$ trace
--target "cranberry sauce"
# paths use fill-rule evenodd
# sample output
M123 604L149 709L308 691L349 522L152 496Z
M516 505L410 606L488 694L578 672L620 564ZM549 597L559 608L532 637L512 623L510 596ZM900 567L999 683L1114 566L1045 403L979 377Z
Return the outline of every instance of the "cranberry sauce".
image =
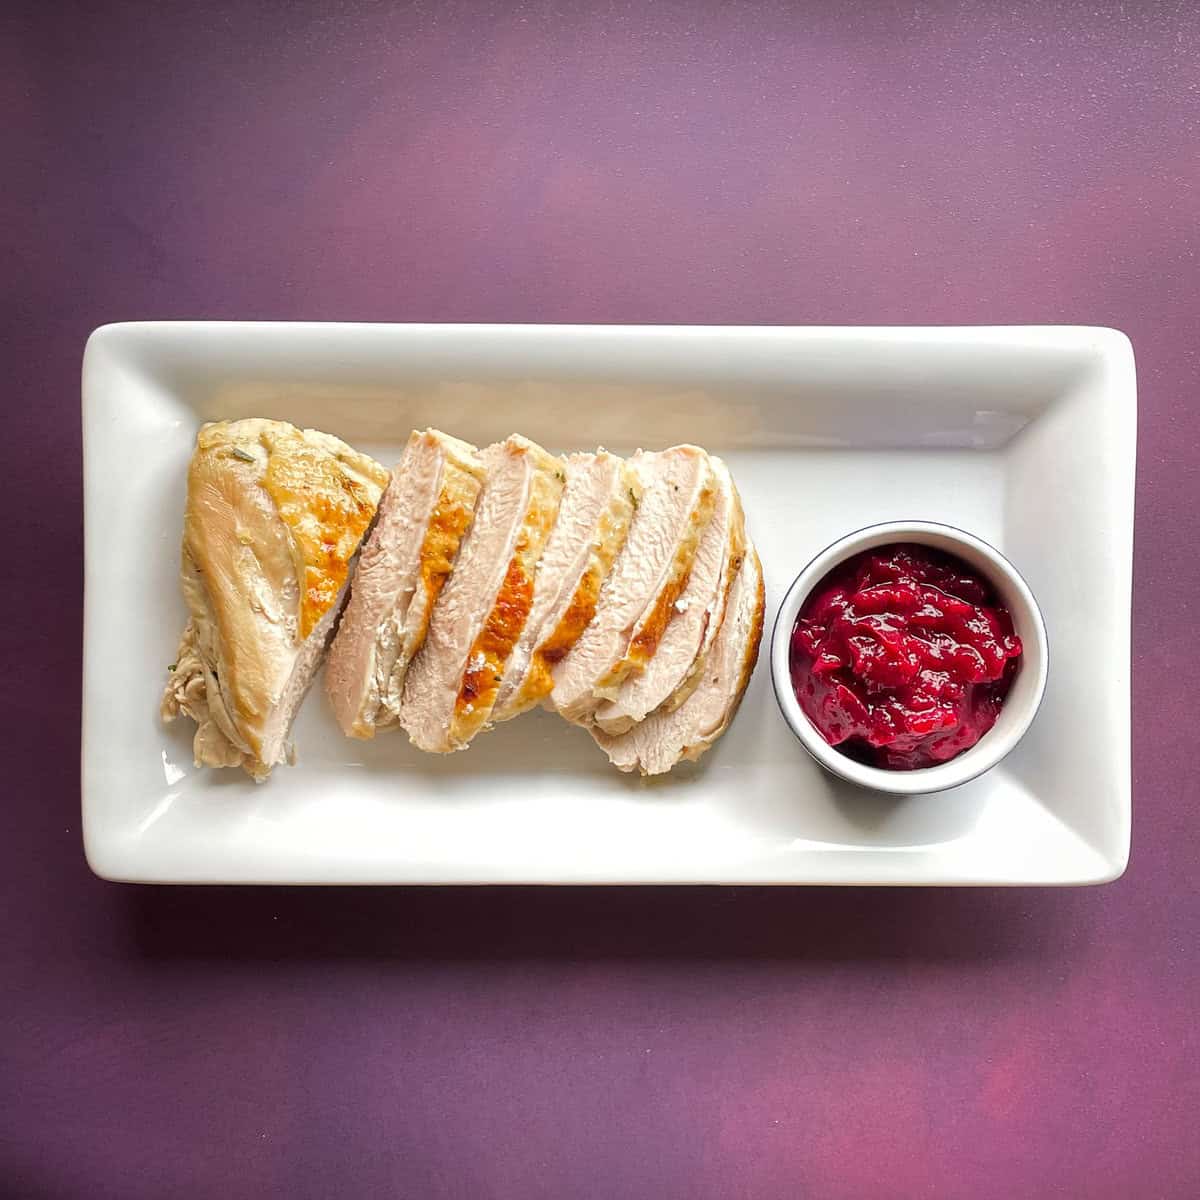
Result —
M826 741L856 759L885 769L906 770L942 764L972 746L995 722L1015 674L1022 647L1011 620L988 581L957 558L923 545L896 544L865 551L837 567L816 586L795 622L790 649L791 681L800 705Z

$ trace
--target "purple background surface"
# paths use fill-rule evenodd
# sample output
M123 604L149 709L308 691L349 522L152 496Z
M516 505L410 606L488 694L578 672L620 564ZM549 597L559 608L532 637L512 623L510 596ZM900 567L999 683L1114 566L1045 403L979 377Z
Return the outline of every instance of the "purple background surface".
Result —
M7 4L0 16L0 225L6 570L1 628L8 772L0 825L0 1194L27 1197L779 1197L1193 1197L1200 1194L1196 729L1200 275L1200 8L1193 4L1013 4L470 4L429 2L408 8L371 3L139 5ZM1131 334L1140 364L1140 431L1134 651L1134 846L1130 872L1115 886L1084 891L568 890L177 890L109 885L90 877L81 854L77 795L81 529L78 367L86 333L107 320L165 318L834 323L1078 322L1116 325Z

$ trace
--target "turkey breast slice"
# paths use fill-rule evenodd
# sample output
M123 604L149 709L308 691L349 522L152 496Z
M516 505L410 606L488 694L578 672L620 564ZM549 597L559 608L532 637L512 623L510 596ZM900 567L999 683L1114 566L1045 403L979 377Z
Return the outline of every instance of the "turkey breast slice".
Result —
M532 607L534 572L556 516L565 480L563 462L523 437L515 435L483 451L485 478L472 525L461 546L455 567L434 606L424 644L410 665L399 710L399 722L419 749L443 753L465 748L476 733L488 723L508 660L521 634Z
M660 452L639 451L631 461L641 484L641 496L624 545L601 590L595 615L569 653L553 669L552 706L568 720L588 724L600 702L615 699L626 676L641 671L653 657L678 597L686 585L700 539L712 516L717 488L707 453L695 446L683 445Z
M725 616L698 686L684 702L671 713L660 709L625 733L614 737L595 727L591 735L608 754L611 762L625 772L639 769L645 776L665 773L683 759L696 760L720 738L733 719L756 664L763 627L764 595L761 566L754 548L749 546L731 591Z
M640 482L634 469L617 455L603 451L573 454L566 459L566 483L556 520L535 575L533 606L528 620L507 665L493 712L494 721L508 720L544 700L553 687L552 667L567 654L594 616L600 591L615 558L624 543L640 493Z
M250 419L203 426L189 469L180 579L190 615L160 708L165 721L186 714L198 724L193 746L196 765L241 766L258 780L291 756L287 741L293 717L321 661L344 598L352 563L389 478L386 469L330 435L270 420Z
M622 683L615 699L599 705L594 720L604 731L615 735L623 732L661 706L678 707L695 686L721 622L728 592L740 567L745 548L744 520L739 498L726 465L719 458L709 458L716 480L716 495L713 515L702 535L687 582L672 609L656 652L640 673L631 673Z
M438 431L413 432L383 498L375 526L365 542L353 580L349 601L329 652L324 685L341 729L349 736L368 738L397 720L407 667L425 640L431 611L443 588L472 519L485 469L476 448Z

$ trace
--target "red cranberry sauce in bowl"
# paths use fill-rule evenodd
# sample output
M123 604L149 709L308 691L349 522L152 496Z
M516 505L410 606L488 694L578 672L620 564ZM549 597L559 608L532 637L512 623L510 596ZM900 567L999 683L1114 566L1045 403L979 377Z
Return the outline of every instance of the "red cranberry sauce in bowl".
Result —
M975 744L995 723L1017 670L1022 648L1011 618L988 580L960 559L928 546L898 543L868 549L838 565L817 584L801 608L791 635L789 661L792 687L801 708L825 741L861 763L890 770L913 770L947 762Z

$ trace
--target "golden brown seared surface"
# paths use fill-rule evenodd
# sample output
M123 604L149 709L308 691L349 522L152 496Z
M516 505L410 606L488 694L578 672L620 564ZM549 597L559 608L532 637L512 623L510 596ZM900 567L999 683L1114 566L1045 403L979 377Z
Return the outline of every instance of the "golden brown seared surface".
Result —
M548 694L553 682L547 667L557 662L572 648L594 616L602 586L617 554L623 546L636 506L637 493L635 482L630 471L629 476L602 517L598 536L591 561L558 625L538 650L546 671L545 690L541 695Z
M697 760L723 735L737 711L756 664L763 629L765 600L761 566L753 547L748 547L733 585L722 623L698 686L676 710L668 712L661 708L619 735L612 735L595 726L591 734L619 769L653 775L665 773L682 760Z
M424 645L409 667L398 720L416 746L429 752L446 753L465 748L476 733L488 724L505 665L530 613L534 576L547 535L554 523L565 479L561 461L527 439L514 435L482 452L486 475L470 531L463 540L454 568L434 607Z
M452 570L462 541L471 524L485 469L475 447L435 430L413 431L396 467L356 571L347 608L330 652L325 678L326 690L339 724L347 735L367 739L397 720L408 665L424 643L432 610Z
M490 718L506 666L530 614L533 601L535 572L555 521L565 481L562 462L537 446L528 451L532 465L528 506L503 580L483 625L471 648L456 701L451 737L452 741L466 743Z
M427 600L425 608L425 622L427 626L429 613L451 571L460 543L470 526L473 515L473 498L470 503L454 493L464 491L462 478L456 474L456 478L441 491L420 549L420 572L422 587Z
M716 457L709 459L717 486L713 513L702 534L685 586L671 604L664 627L652 630L659 635L652 655L624 680L615 698L599 706L594 716L595 723L611 734L621 733L660 707L675 708L692 689L722 619L726 597L740 563L744 545L744 527L740 501L726 465Z
M206 425L200 432L188 475L181 576L190 619L162 705L165 720L186 713L199 725L193 748L198 765L242 765L259 779L284 758L291 718L321 658L350 562L373 516L388 477L383 467L327 434L260 418Z
M304 639L333 603L345 583L351 561L375 513L382 490L387 486L388 474L377 463L347 448L334 447L324 434L317 438L288 426L262 432L258 440L269 449L264 485L288 529L305 570L300 615L300 637Z
M566 483L558 514L536 572L533 609L505 671L494 712L497 720L508 720L547 698L553 686L552 667L572 648L594 616L601 588L625 540L638 499L640 484L633 469L618 456L603 450L574 454L566 459Z
M590 724L600 703L616 699L622 682L652 658L682 588L686 585L701 536L713 513L717 483L705 451L685 444L660 452L638 452L631 461L641 481L641 496L624 545L603 585L594 618L569 653L553 668L554 684L551 701L557 711L571 721Z
M643 617L623 658L614 664L601 686L609 686L624 679L632 671L641 671L656 652L667 624L674 612L676 603L687 584L699 542L713 515L716 492L715 480L710 473L708 483L701 492L699 500L690 510L665 578L654 602Z
M518 637L531 605L533 590L532 581L524 572L515 557L510 563L496 601L472 647L456 703L460 718L467 711L491 708L500 679L500 671Z

